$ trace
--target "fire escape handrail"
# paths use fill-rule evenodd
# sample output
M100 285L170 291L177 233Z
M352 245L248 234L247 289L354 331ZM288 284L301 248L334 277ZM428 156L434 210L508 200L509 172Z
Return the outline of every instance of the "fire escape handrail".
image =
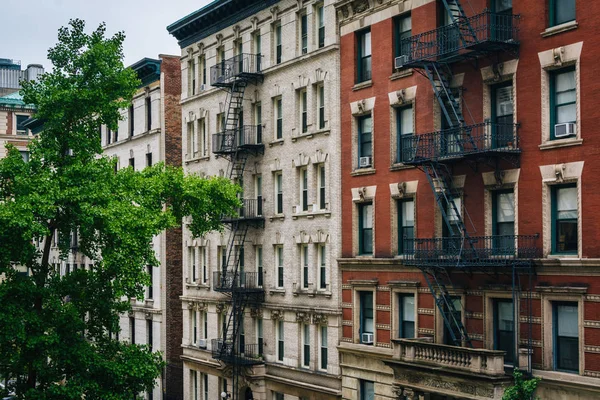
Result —
M261 75L262 65L262 55L260 54L241 53L241 54L219 62L210 68L210 81L212 86L217 86L232 83L242 75L247 75L247 77L251 77L253 75Z

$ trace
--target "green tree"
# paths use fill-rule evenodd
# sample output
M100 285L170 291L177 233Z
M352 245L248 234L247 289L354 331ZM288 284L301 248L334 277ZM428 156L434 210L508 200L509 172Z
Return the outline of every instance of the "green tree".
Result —
M158 164L139 172L129 168L115 172L115 161L103 156L98 130L100 123L116 129L120 109L128 106L139 83L133 71L123 68L123 32L106 38L104 23L89 35L82 20L73 20L59 31L58 42L47 54L54 68L35 82L25 82L22 92L27 103L37 105L36 118L43 122L43 130L31 144L29 162L25 162L15 148L9 146L8 156L0 161L0 376L10 378L18 397L35 400L64 399L132 399L136 394L152 388L163 367L162 355L143 346L117 341L112 334L119 330L119 314L129 309L128 297L140 297L149 281L145 266L158 264L150 240L164 230L180 225L183 217L189 217L189 227L195 236L221 228L221 215L231 215L239 204L237 197L239 187L222 178L203 179L197 176L184 176L181 169ZM70 251L69 236L75 230L78 234L79 250L93 266L61 276L49 260L53 235L58 235L61 258L65 258ZM18 266L27 268L28 274L18 273Z
M520 370L516 369L513 371L514 385L507 388L504 393L502 399L505 400L530 400L534 399L534 394L541 379L539 378L524 379L523 374ZM539 399L537 396L535 399Z

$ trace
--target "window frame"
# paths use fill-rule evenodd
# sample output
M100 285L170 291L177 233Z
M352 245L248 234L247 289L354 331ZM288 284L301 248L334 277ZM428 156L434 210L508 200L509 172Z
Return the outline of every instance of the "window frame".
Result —
M515 339L515 329L517 328L517 324L515 322L515 312L514 303L512 298L492 298L493 310L493 350L500 350L499 343L499 309L498 305L501 303L509 303L513 311L512 316L513 329L512 330L512 355L511 353L512 360L508 360L504 356L504 364L513 365L516 359L514 337Z
M372 50L371 31L370 27L357 32L356 31L357 49L357 62L356 60L357 68L356 83L369 82L372 78ZM369 69L368 73L366 72L364 62L368 64ZM362 54L367 51L368 48L369 53L368 55ZM368 47L367 44L367 37L368 39Z
M327 325L318 325L319 333L320 346L319 353L319 369L326 371L328 367L328 334Z
M414 112L413 103L408 104L404 105L394 108L396 119L396 143L397 147L396 154L396 163L403 163L405 160L406 152L405 148L406 146L403 142L405 138L415 137L415 129ZM409 113L411 120L411 132L404 133L402 128L403 116L405 112ZM408 156L413 156L412 151Z
M274 106L275 134L275 140L283 140L283 109L282 96L279 96L274 99Z
M577 102L578 98L577 87L577 70L575 65L567 66L567 67L549 71L549 98L550 110L549 114L550 118L550 141L565 139L574 139L569 137L563 138L556 138L555 133L555 128L557 117L557 108L562 106L575 105L575 121L570 121L578 126L577 115L578 106ZM557 76L564 73L568 73L572 71L574 75L575 87L571 90L575 92L575 101L558 104L557 102L556 83Z
M409 255L414 253L414 242L412 245L412 249L408 248L411 247L406 243L405 245L405 229L412 228L412 236L406 239L411 240L415 238L415 233L416 223L415 219L416 215L415 210L416 206L416 202L414 197L407 197L396 200L398 219L397 218L398 233L397 231L398 239L398 255ZM412 227L410 226L404 226L402 221L404 216L403 204L413 202L413 213L412 217L413 223Z
M397 337L401 339L411 339L417 337L417 322L416 301L417 297L414 292L397 292L397 300L398 310L397 314L398 318ZM407 298L413 298L413 306L414 310L413 321L409 321L405 320L404 305L403 301ZM413 325L412 329L413 335L408 337L404 324L406 322L412 322Z
M557 19L557 11L558 3L565 0L549 0L549 27L553 27L574 21L576 21L576 1L572 0L573 4L574 11L575 17L572 19L561 21L559 22Z
M325 95L324 84L317 84L316 94L318 106L317 114L318 120L318 129L321 130L326 128L325 119Z
M358 335L359 333L358 343L373 346L375 343L375 335L376 331L375 318L375 292L371 290L358 290L359 304L359 324ZM363 333L369 333L373 334L374 339L372 344L364 343L362 339ZM370 296L371 302L371 306L370 310L371 314L371 318L365 315L367 309L366 304L368 299L364 298ZM367 323L367 319L370 319L372 327L373 332L366 331L365 326Z
M299 15L300 22L299 31L299 43L300 55L308 54L308 16L305 9Z
M280 215L284 214L283 201L283 184L282 171L279 171L274 174L275 180L275 214Z
M310 344L310 324L302 324L302 358L301 367L306 368L310 368L310 360L311 356L310 351L311 353Z
M397 16L394 19L393 28L394 26L394 58L404 55L402 51L401 44L402 40L412 36L412 20L411 13L409 12ZM402 27L402 22L409 19L410 23L410 29L403 31L401 31Z
M504 254L513 254L516 248L513 240L512 247L507 246L511 243L497 236L501 236L499 229L500 224L508 224L508 222L498 222L498 214L499 196L503 194L513 194L513 211L512 232L511 236L515 236L517 227L516 224L516 213L515 192L513 187L508 189L492 190L491 195L492 205L491 203L492 225L492 236L494 237L493 244L496 251L500 250ZM507 242L506 245L501 242ZM500 248L498 249L498 244Z
M375 398L375 383L376 382L367 380L361 379L359 381L359 400L374 400Z
M570 183L553 185L550 187L551 201L551 254L556 255L577 255L579 252L579 231L580 223L579 218L580 214L579 205L579 191L578 184L575 182ZM565 219L558 219L558 211L557 207L558 195L558 190L567 188L575 188L577 196L577 218ZM575 220L576 224L577 246L576 250L566 251L559 251L557 239L558 231L558 225L559 221L564 221L566 220Z
M373 241L374 243L373 210L374 205L373 201L358 203L358 217L359 221L358 226L358 255L364 255L371 256L374 254ZM371 239L369 249L365 247L365 230L371 230ZM371 220L370 227L364 227L364 219ZM368 211L368 207L371 207L370 216L363 214Z
M285 355L285 336L284 321L282 320L277 320L277 361L282 362L284 361Z
M358 142L358 168L373 168L374 163L373 148L373 122L372 113L367 114L356 117L357 124ZM371 165L367 167L360 167L360 157L371 157ZM364 131L363 124L367 119L371 119L371 128L370 132ZM367 153L365 150L368 145L369 150ZM368 140L364 139L368 136Z
M558 306L573 306L577 308L577 318L579 322L581 310L577 301L552 301L552 351L553 355L552 359L553 365L553 370L562 372L579 374L580 370L579 364L581 363L580 352L581 337L578 327L577 344L578 351L575 352L577 364L576 370L572 370L563 368L560 368L558 359L560 350L559 351L558 320Z
M319 290L327 290L327 245L324 243L319 243L317 246L317 253L319 269L319 287L318 285Z
M274 53L275 59L275 64L277 65L282 63L282 28L281 21L277 21L274 25L274 39L275 55Z
M284 262L283 245L275 245L275 261L276 271L277 283L276 287L279 289L283 289L285 284L284 267Z
M315 23L317 34L317 48L323 48L325 45L325 27L324 4L320 3L315 6L316 10L315 14L316 16L316 23Z

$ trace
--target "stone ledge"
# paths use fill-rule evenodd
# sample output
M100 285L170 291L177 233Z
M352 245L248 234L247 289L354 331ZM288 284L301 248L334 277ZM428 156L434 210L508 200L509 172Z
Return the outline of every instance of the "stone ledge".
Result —
M578 28L578 24L577 21L570 21L559 25L547 28L547 29L540 34L544 38L548 37L564 32L576 29Z
M559 148L566 147L581 145L583 144L583 139L574 138L570 139L566 139L552 140L542 144L538 146L540 150L546 150Z

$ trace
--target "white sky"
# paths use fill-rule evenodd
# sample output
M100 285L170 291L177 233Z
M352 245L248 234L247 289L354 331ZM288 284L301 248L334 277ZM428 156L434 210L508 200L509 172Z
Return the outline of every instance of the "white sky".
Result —
M68 24L69 19L78 18L86 20L86 30L91 33L103 20L107 25L107 34L112 34L117 31L125 31L126 38L124 43L125 67L145 57L157 58L158 54L167 54L180 55L180 49L175 38L167 32L166 26L211 2L210 0L0 0L0 14L3 18L0 27L0 58L21 60L23 68L28 64L42 64L48 71L51 66L47 58L47 50L57 42L57 33L59 28Z

